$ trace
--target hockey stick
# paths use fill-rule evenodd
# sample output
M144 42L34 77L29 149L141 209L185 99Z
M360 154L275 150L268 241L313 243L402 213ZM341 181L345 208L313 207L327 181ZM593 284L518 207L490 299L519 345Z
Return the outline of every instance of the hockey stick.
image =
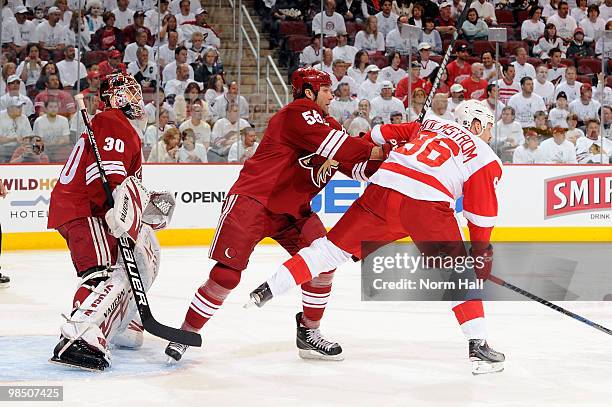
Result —
M467 13L473 0L466 0L464 8L458 19L456 27L457 29L454 34L439 67L439 69L431 89L423 107L416 121L422 123L427 111L431 105L434 96L438 88L443 74L446 71L446 67L448 63L456 41L459 35L459 32L463 24L467 17Z
M127 270L128 277L144 329L148 332L158 337L174 342L196 347L200 347L202 343L201 336L197 333L174 328L159 323L152 315L142 279L138 270L134 254L134 242L129 239L125 236L120 237L122 238L117 239L119 248ZM94 136L88 116L84 101L83 95L79 94L75 98L86 128L89 142L92 148L108 204L111 208L114 206L114 201L106 173L103 167L101 157Z
M612 335L612 330L589 320L564 308L552 303L525 290L511 284L503 280L492 275L490 275L488 279L496 284L500 285L548 307L554 310L570 317L607 334Z

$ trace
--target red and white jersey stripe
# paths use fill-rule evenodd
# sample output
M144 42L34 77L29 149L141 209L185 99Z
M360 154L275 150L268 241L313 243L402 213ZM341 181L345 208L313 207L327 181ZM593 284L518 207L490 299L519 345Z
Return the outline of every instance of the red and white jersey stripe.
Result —
M481 139L475 136L455 122L431 117L422 124L415 139L390 153L389 157L369 180L374 183L397 191L416 199L428 201L447 201L453 208L456 200L462 196L465 217L474 225L487 228L494 226L497 213L497 199L495 189L502 174L501 162L490 147Z

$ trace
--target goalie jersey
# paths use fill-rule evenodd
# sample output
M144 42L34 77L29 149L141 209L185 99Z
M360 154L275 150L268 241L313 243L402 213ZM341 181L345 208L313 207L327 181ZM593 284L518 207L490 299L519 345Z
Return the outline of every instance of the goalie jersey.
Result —
M52 192L49 211L48 228L56 228L71 220L84 217L103 217L109 209L94 154L85 132L77 141L62 170L57 183ZM117 109L109 109L98 114L91 120L91 125L105 171L112 191L128 177L133 175L141 180L142 153L141 148L141 139L137 130L126 117L123 112Z
M395 138L410 140L407 144L392 151L387 159L370 179L372 183L395 190L414 199L429 201L447 201L453 208L456 200L463 196L463 213L468 222L471 240L489 241L491 231L495 224L498 210L496 187L502 175L501 161L486 143L455 122L429 116L422 124L415 122L398 125L386 125L373 127L370 136L378 144L398 133L407 133Z

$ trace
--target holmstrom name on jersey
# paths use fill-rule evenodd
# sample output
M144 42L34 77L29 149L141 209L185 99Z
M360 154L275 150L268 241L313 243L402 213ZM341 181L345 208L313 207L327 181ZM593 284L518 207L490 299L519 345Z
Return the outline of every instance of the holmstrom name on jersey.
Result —
M476 145L473 137L459 126L455 124L441 122L432 119L424 121L420 131L431 131L446 136L456 142L465 158L463 162L464 164L477 157Z

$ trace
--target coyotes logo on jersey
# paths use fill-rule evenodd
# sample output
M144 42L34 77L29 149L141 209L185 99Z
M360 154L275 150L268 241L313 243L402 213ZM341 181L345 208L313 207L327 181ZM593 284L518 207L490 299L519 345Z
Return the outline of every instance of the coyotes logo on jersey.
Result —
M318 188L320 188L326 184L333 175L339 164L337 161L330 159L326 159L318 154L313 153L306 156L299 158L298 162L302 168L309 170L312 182Z

